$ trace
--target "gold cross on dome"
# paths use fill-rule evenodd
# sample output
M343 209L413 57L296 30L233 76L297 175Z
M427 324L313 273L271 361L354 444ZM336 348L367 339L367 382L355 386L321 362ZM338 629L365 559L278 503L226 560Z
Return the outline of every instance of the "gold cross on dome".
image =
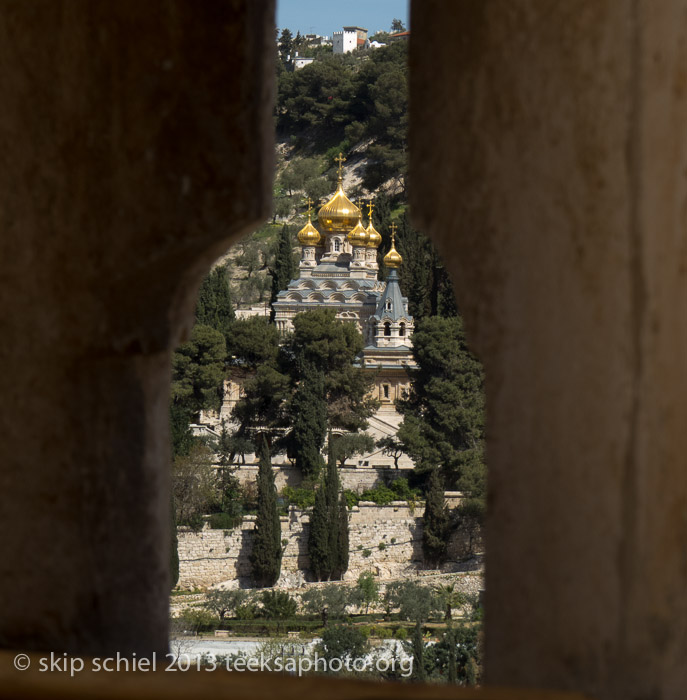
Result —
M312 199L308 197L307 201L308 211L308 217L309 221L311 220L311 216L313 200Z
M347 159L343 157L341 151L336 159L334 160L338 162L338 176L340 182L342 180L343 168L343 164L346 160Z
M395 223L391 223L390 227L392 239L392 247L396 246L395 245L395 235L397 228L396 224Z
M371 221L373 209L375 208L375 205L373 204L371 199L369 199L367 204L368 212L368 219Z

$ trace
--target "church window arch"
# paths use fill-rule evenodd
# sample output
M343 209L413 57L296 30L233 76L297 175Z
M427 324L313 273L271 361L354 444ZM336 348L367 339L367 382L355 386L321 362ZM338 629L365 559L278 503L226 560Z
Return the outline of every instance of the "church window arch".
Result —
M391 299L387 297L385 305L385 310L390 311L392 311L393 304Z
M336 252L340 252L341 250L341 242L339 238L335 238L334 241L334 251Z
M391 336L391 325L389 322L385 322L383 327L384 329L384 336L387 337Z
M401 321L399 328L399 335L403 337L406 335L406 324L402 322Z

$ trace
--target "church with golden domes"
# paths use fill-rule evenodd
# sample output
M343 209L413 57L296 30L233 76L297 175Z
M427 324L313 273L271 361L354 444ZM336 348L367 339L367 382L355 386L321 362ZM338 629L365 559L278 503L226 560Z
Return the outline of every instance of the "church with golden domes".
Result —
M298 279L291 281L287 289L281 292L273 304L277 328L283 333L291 331L293 316L304 311L320 308L332 309L339 320L355 322L364 339L364 349L359 359L361 367L374 373L376 397L381 401L380 417L392 418L395 413L394 403L409 386L408 367L414 366L410 340L413 330L413 319L408 310L408 302L400 290L398 270L402 263L401 255L395 250L395 225L392 223L392 244L383 261L388 272L386 282L378 279L377 251L383 239L373 225L373 204L367 204L367 226L363 226L363 215L359 207L352 203L344 192L342 172L343 158L340 153L338 183L336 193L319 209L316 228L309 210L307 223L298 234L301 251Z

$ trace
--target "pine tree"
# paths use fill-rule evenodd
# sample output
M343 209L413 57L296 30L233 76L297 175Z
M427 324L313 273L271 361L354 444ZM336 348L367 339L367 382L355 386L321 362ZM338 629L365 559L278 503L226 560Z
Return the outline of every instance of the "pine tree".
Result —
M231 325L235 318L228 279L227 265L218 265L208 274L201 285L196 310L196 322L208 326L222 333L226 342L230 337Z
M272 286L270 302L271 306L276 301L278 293L283 290L287 289L289 282L296 277L297 271L293 253L293 242L290 228L285 224L282 228L278 238L274 266L270 271L272 279ZM272 307L270 321L274 321L274 307Z
M258 479L258 511L255 525L253 547L250 559L252 567L252 577L255 584L261 587L273 586L278 581L281 565L281 532L280 521L277 508L277 496L274 475L272 470L269 446L264 435L260 443Z
M423 535L422 542L425 559L431 566L435 567L445 559L447 548L447 540L449 532L449 517L445 501L443 484L438 467L431 471L426 497L423 521Z

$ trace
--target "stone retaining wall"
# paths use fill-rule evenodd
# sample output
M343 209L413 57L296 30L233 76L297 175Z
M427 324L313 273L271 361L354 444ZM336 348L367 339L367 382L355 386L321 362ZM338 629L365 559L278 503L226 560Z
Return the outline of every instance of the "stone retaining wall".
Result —
M422 528L423 502L413 507L402 501L383 506L362 502L351 510L349 516L349 536L350 550L349 567L344 580L355 581L362 571L373 571L383 580L403 577L422 570ZM245 516L240 526L232 530L213 530L206 527L198 533L179 527L178 544L180 567L179 588L186 589L204 588L225 581L234 581L241 585L250 585L250 557L255 516ZM291 506L287 516L281 517L282 539L285 543L282 564L282 573L278 586L295 587L310 579L307 547L309 523L309 513ZM453 571L461 569L460 561L467 554L468 540L466 533L459 531L449 541L449 560L442 570Z

